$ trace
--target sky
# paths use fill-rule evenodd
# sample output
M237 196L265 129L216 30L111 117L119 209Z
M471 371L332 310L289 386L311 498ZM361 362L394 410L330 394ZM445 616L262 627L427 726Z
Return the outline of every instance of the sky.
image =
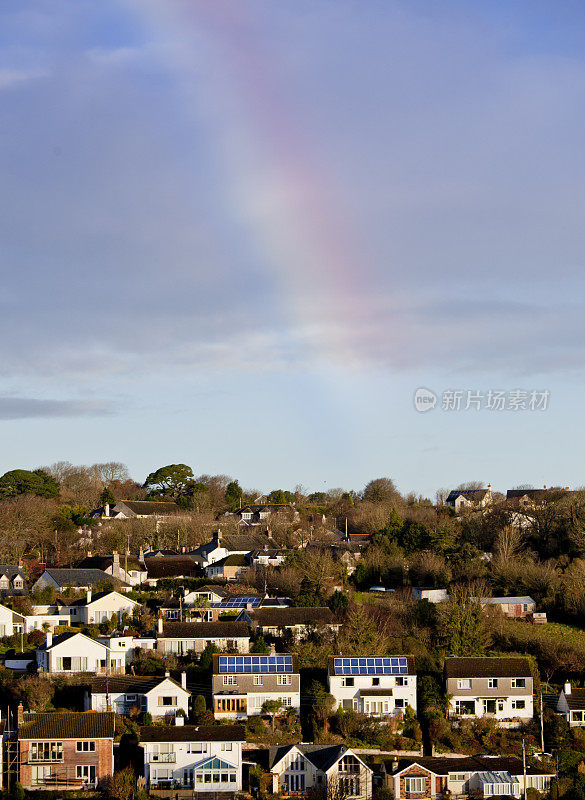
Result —
M361 489L372 477L391 476L400 489L432 496L437 488L477 479L500 490L521 484L581 486L585 359L585 4L570 0L441 0L32 0L0 5L0 471L68 460L77 463L123 460L138 481L163 463L188 463L196 473L227 473L249 488ZM412 398L423 387L436 400L420 412Z

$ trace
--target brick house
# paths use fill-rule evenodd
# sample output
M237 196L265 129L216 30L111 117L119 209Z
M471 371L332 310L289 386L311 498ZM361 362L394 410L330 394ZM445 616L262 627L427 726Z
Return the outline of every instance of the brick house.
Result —
M111 713L81 712L23 713L22 704L18 708L18 760L19 780L25 790L45 789L73 789L88 786L95 787L103 784L105 780L113 774L113 743L115 728L115 715Z

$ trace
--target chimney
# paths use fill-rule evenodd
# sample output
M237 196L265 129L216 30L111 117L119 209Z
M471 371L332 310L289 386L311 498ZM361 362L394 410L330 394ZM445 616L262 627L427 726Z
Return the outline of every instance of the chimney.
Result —
M23 721L23 713L24 715L23 705L22 701L20 701L17 710L17 724L18 726L22 725Z
M187 675L186 671L182 671L181 674L181 684L182 688L186 690L187 688Z
M139 551L139 562L142 564L144 564L144 552L143 547L141 544Z
M175 715L175 726L184 726L184 717L180 715Z
M88 587L86 593L86 602L87 604L91 603L92 599L92 588L90 587Z
M110 505L107 501L104 505L104 515L105 517L109 517L110 515Z
M171 671L167 670L165 672L165 678L170 678L170 672Z
M546 491L547 487L545 484L543 487Z
M271 644L270 647L270 654L271 656L275 656L276 654L276 648L274 644Z
M219 542L222 538L222 533L220 528L219 527L216 536L216 537Z
M158 618L158 631L159 635L162 635L163 631L163 620L162 616Z
M571 694L571 684L572 683L568 682L564 684L564 692L565 696L567 696Z
M51 647L52 645L53 634L51 630L46 633L46 647L47 649Z
M116 578L120 578L120 559L118 551L114 550L113 553L112 576Z
M23 564L23 562L22 557L19 557L18 562L18 566L22 568Z
M92 557L92 552L93 551L89 550L87 552L87 557L90 558Z
M392 761L391 768L393 773L397 771L399 763L397 759L395 757Z

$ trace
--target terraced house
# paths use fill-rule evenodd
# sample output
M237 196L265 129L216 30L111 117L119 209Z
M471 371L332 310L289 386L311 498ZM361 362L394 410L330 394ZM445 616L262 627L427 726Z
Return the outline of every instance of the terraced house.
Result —
M513 727L533 718L533 680L528 659L520 657L465 657L463 658L446 658L445 663L445 681L447 693L450 697L450 712L452 716L463 717L493 717L506 727Z
M264 702L269 700L280 701L284 710L293 709L299 712L300 704L300 678L297 656L291 654L275 655L246 655L242 656L214 655L212 686L214 715L219 719L241 718L260 714Z

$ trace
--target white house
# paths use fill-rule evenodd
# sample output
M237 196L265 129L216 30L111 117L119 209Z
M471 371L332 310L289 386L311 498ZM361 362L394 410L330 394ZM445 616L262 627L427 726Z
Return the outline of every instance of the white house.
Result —
M404 713L409 705L416 714L417 708L416 690L417 680L413 656L348 657L337 656L329 658L328 673L328 690L335 698L338 707L384 718Z
M569 683L565 683L557 704L557 710L565 719L569 724L572 727L585 725L585 689L581 688L575 688Z
M89 569L93 568L101 570L107 574L132 586L137 586L144 582L147 577L147 572L142 551L138 557L130 553L126 553L121 556L117 551L114 551L111 556L105 556L93 555L89 551L86 556L77 566L77 568L85 569Z
M130 585L99 569L54 568L50 568L45 570L32 587L33 592L49 586L61 592L70 587L83 590L91 589L101 584L109 585L114 584L119 590L128 591L132 589Z
M17 633L23 633L27 632L26 619L27 618L2 605L0 605L0 637L5 637L12 636Z
M272 777L272 793L302 794L313 788L322 789L326 797L356 798L354 800L369 800L372 796L372 770L351 750L344 745L317 745L298 744L269 748L269 766Z
M68 613L61 614L63 615L53 614L38 614L28 615L25 617L26 623L26 629L28 633L34 630L49 630L53 632L57 626L70 626L70 617Z
M201 653L208 643L212 643L220 650L236 651L242 653L249 652L250 636L249 627L243 622L174 622L164 623L160 617L158 621L157 648L160 652L167 654L184 655L190 652Z
M197 726L182 725L182 718L177 717L175 725L141 727L140 733L140 746L143 751L145 781L148 789L187 789L196 792L240 792L242 787L242 742L246 739L243 725Z
M450 657L445 660L445 681L447 693L450 697L450 714L459 717L491 717L507 727L514 727L533 718L533 681L529 660L523 657Z
M418 601L426 600L431 603L435 604L449 601L449 595L447 589L443 588L412 588L412 599Z
M112 657L124 656L126 664L131 664L134 658L134 650L139 646L138 641L134 636L113 633L111 636L97 636L96 639L107 646L110 650Z
M90 587L86 593L86 597L73 602L67 607L70 615L71 624L76 625L99 624L109 622L115 616L119 626L124 615L132 616L135 611L140 607L139 603L116 591L101 592L94 595Z
M153 718L173 718L180 709L188 716L190 694L186 685L186 673L182 672L180 684L169 676L169 672L164 676L138 676L124 675L108 677L98 677L93 679L86 690L84 698L84 711L113 711L119 714L126 714L131 708L136 707L142 712L150 713Z
M275 654L269 655L250 654L246 655L214 655L212 683L213 709L216 719L244 718L262 713L262 706L267 701L279 701L283 710L294 709L298 714L300 706L300 676L297 656L292 654Z
M125 670L125 659L124 655L112 656L110 649L103 643L90 638L81 633L65 633L55 637L48 631L46 642L36 650L36 659L39 672L54 673L71 673L88 672L107 675L124 674Z
M489 483L487 488L452 490L449 494L446 500L446 504L454 509L456 513L461 513L472 510L484 508L493 502L491 487Z

